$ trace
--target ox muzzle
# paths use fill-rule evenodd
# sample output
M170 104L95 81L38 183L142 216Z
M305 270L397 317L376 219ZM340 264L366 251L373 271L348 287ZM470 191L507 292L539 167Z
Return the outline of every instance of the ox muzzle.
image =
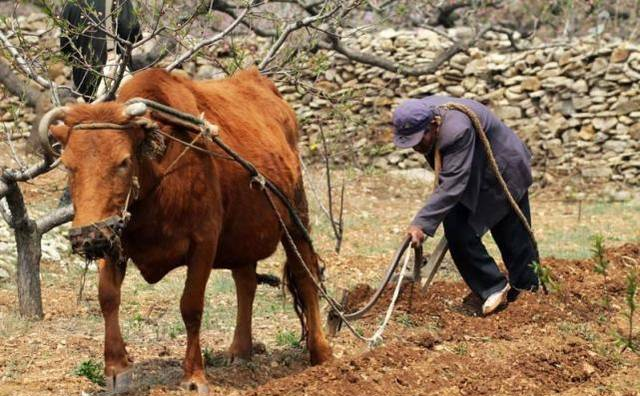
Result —
M73 253L78 254L89 260L93 260L101 258L108 258L117 262L123 258L121 240L122 233L128 222L129 218L128 214L124 216L113 216L101 221L85 226L70 229L68 237L71 243Z

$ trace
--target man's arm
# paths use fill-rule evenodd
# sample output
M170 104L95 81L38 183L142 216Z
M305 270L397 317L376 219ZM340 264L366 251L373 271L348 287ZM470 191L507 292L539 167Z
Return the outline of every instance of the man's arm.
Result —
M455 206L459 201L467 186L471 169L475 139L475 134L472 126L468 125L457 129L457 131L445 130L445 124L442 125L443 130L441 134L442 144L440 148L443 163L439 178L440 183L425 205L417 214L412 222L412 226L417 226L430 236L434 235L437 228L451 208Z

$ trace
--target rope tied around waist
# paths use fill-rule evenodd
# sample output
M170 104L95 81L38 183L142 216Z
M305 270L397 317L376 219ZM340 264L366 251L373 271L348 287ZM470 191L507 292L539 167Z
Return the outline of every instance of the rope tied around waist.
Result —
M484 151L489 162L489 166L496 177L510 205L522 223L528 233L535 250L538 251L538 245L533 231L529 222L511 193L500 171L489 140L480 120L475 112L467 106L459 103L450 102L437 107L440 109L447 110L456 110L465 114L470 120L483 145ZM442 167L442 159L437 140L436 141L434 156L435 189L437 187L439 175ZM436 121L439 129L442 122L441 116L437 116Z

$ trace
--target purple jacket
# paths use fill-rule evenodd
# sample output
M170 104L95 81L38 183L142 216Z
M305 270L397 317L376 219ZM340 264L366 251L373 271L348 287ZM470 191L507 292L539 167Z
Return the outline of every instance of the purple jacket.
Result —
M460 203L470 210L469 224L478 236L482 235L508 213L510 206L497 180L489 166L482 144L470 120L464 113L454 110L444 110L438 142L442 157L442 168L439 178L439 185L411 223L422 228L427 235L432 236L451 208ZM476 113L488 137L501 173L513 196L518 201L522 198L532 183L531 168L531 154L527 147L513 131L503 123L485 106L473 100L439 96L431 96L421 99L418 104L429 107L436 106L451 102L464 104ZM433 152L426 156L428 161L433 164Z

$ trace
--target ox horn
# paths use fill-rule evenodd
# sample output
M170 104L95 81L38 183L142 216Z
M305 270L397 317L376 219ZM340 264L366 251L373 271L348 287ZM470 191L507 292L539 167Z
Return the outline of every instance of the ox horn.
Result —
M131 104L126 107L125 106L124 112L125 116L132 117L136 117L141 116L146 113L147 109L147 105L141 102L137 102Z
M56 157L60 155L54 150L49 141L49 129L50 125L56 121L60 120L68 111L68 107L55 107L47 112L41 119L38 130L38 134L40 142L46 156L51 157Z

